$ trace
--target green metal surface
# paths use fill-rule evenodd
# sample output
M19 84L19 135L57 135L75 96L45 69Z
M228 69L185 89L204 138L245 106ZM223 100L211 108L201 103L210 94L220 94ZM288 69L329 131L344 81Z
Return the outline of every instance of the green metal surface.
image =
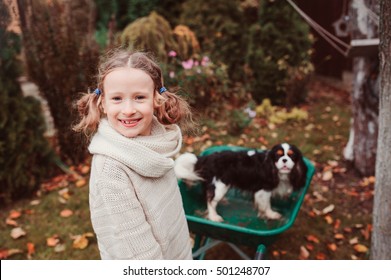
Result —
M186 216L190 230L195 234L243 245L256 246L263 244L267 245L272 243L278 235L288 229L293 225L311 181L315 169L312 163L308 159L304 158L306 166L308 167L306 183L300 192L296 192L286 199L272 199L272 208L282 214L282 218L278 220L266 220L257 217L257 211L254 207L252 195L231 188L225 197L225 201L220 202L217 208L218 213L223 217L224 221L220 223L211 221L205 218L206 210L206 204L202 188L200 184L189 187L183 181L179 180L179 185L181 192ZM214 146L202 152L201 155L205 155L226 150L236 151L245 150L249 150L248 148L229 146Z

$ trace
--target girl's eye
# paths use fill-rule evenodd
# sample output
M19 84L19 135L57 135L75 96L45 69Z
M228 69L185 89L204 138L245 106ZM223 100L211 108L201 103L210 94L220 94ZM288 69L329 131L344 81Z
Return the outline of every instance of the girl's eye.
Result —
M145 99L145 96L143 96L139 95L141 96L136 96L135 100L136 99L137 100L141 100Z
M122 99L119 97L113 97L112 99L115 101L120 101Z

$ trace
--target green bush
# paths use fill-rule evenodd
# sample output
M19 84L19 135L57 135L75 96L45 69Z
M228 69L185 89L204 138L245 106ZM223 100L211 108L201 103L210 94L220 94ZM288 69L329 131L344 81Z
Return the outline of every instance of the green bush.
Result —
M249 126L252 120L256 115L256 113L253 109L253 104L247 104L249 105L244 108L235 109L229 110L227 111L227 115L228 125L227 123L228 132L232 135L238 135L242 134L245 129Z
M248 25L241 9L239 0L216 0L212 2L205 0L192 1L188 0L184 2L181 17L181 22L191 28L196 34L200 42L201 49L210 56L213 61L223 63L228 66L227 70L231 79L236 80L243 80L244 76L244 72L243 67L245 63L246 42L244 40L244 35Z
M241 82L246 89L251 92L254 100L260 104L264 98L270 98L275 104L293 105L304 100L307 76L310 72L310 50L312 42L309 37L309 27L289 5L285 0L248 1L232 0L215 0L211 6L209 1L204 0L194 1L188 0L184 2L181 20L195 32L200 42L201 48L205 53L209 53L212 60L216 62L221 62L227 65L229 77L232 82ZM300 78L291 78L292 72L295 77L299 74Z
M309 27L300 17L286 1L276 0L278 1L262 1L260 5L259 22L252 25L248 33L248 48L246 57L246 61L251 71L249 78L249 82L254 100L260 104L264 98L270 98L273 103L278 104L291 105L303 101L305 94L303 83L312 70L312 66L310 62L310 54L312 41L309 35ZM296 76L297 73L301 77L295 80L291 75Z
M178 46L175 40L173 31L167 20L155 12L151 12L149 16L140 18L127 26L122 33L120 37L120 41L121 45L129 46L131 48L151 52L162 62L167 62L168 58L168 52L172 50L177 50Z
M153 10L165 17L169 22L172 27L180 24L179 20L182 9L181 6L184 0L166 0L162 1L154 0L94 0L97 11L97 29L101 33L108 28L108 24L112 17L115 19L115 25L118 30L123 30L128 25L137 19L149 15Z
M18 79L20 72L20 68L16 56L20 47L20 40L15 34L6 32L5 10L7 9L1 1L0 6L2 20L0 23L0 40L2 43L2 49L0 53L0 106L1 108L0 115L0 203L3 205L14 200L31 195L39 188L42 179L53 169L52 152L48 143L43 136L45 129L45 125L39 101L31 97L23 97L22 91Z
M29 76L37 86L48 102L57 132L57 138L62 158L69 164L77 164L83 161L87 154L84 137L80 134L73 132L71 128L78 116L74 103L80 96L80 92L85 92L87 87L96 88L95 76L99 57L99 48L93 39L94 27L94 18L93 7L90 0L65 1L55 0L47 2L42 0L32 1L18 1L22 26L24 48Z

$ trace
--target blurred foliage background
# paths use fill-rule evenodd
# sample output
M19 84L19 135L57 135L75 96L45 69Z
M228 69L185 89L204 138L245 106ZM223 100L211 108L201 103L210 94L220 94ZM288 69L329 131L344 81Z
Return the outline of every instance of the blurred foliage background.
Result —
M284 0L217 0L213 1L171 0L71 0L17 0L14 13L18 14L21 32L17 34L7 31L9 20L3 1L1 9L1 84L0 101L6 110L0 113L1 137L0 148L1 154L1 196L3 200L17 197L19 185L6 177L20 178L21 184L38 186L48 168L66 165L78 165L87 158L86 145L83 135L74 133L71 128L78 118L73 105L82 92L95 88L95 76L100 55L111 48L120 46L150 52L158 59L164 72L165 85L185 96L201 120L206 119L210 122L220 115L231 123L228 130L233 136L242 133L257 113L256 109L266 100L273 106L284 106L288 112L305 101L307 83L314 69L311 63L312 43L309 27ZM23 97L17 79L21 76L25 76L38 86L40 94L47 100L56 130L55 138L43 139L44 125L37 102ZM31 166L31 172L25 173L26 165Z

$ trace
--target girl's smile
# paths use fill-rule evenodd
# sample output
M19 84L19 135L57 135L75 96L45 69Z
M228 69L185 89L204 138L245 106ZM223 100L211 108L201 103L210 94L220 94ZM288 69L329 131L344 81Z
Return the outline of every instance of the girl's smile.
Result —
M145 136L150 135L154 110L154 84L150 76L141 70L131 68L121 67L113 70L105 77L103 85L104 91L104 95L102 105L105 113L111 126L119 133L126 137L135 137L140 135Z

